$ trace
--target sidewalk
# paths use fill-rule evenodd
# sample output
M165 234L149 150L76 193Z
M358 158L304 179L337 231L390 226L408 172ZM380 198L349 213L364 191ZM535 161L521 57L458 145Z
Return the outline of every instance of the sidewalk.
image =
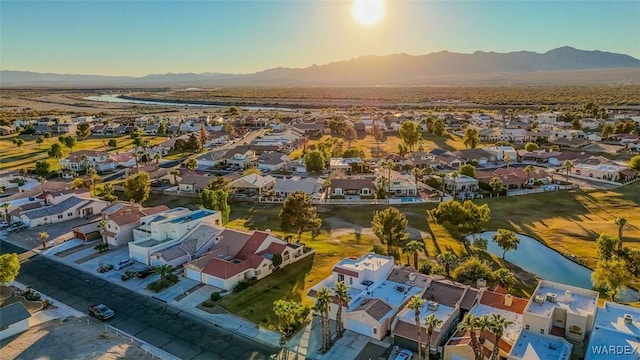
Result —
M41 295L41 300L48 300L57 308L51 309L41 310L32 315L29 319L29 326L32 327L52 320L70 317L75 317L80 318L88 316L88 315L62 303L61 302L42 293L38 289L34 289ZM7 284L20 288L21 290L25 290L27 286L16 281Z

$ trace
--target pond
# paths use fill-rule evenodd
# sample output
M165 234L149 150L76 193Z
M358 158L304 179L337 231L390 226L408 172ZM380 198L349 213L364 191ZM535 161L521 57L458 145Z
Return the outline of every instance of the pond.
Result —
M533 238L520 234L516 234L520 240L517 250L511 250L506 253L505 259L515 265L527 271L535 274L543 279L588 289L592 289L591 274L591 270L566 258L559 253L541 243ZM488 240L488 252L500 257L502 257L503 250L491 239L496 231L487 231L482 233L469 236L472 239L478 236ZM623 298L631 300L637 297L637 292L630 290L623 293Z

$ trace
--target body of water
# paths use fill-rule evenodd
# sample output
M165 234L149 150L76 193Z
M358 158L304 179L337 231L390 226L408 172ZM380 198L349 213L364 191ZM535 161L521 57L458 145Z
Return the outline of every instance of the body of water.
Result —
M113 103L125 103L140 104L153 105L172 106L218 108L227 109L229 106L188 103L181 103L166 101L160 101L136 100L120 98L119 95L100 95L98 96L91 96L83 98L86 100ZM289 108L271 107L249 106L236 106L239 108L254 111L274 111L293 112L296 110Z

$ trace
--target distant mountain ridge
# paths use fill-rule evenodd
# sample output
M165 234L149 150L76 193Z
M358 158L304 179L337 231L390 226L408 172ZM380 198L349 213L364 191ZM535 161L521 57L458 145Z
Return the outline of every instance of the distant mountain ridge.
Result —
M444 51L422 55L395 54L382 56L370 55L347 60L300 68L273 68L251 74L193 73L173 74L152 74L140 77L60 74L5 70L0 72L0 87L23 86L214 86L228 85L255 86L359 86L382 85L429 85L506 83L531 83L552 81L554 73L561 82L564 77L570 82L603 82L640 83L640 60L627 55L601 51L587 51L565 46L542 54L528 51L502 53L477 51L472 54L455 53ZM535 75L541 75L537 81Z

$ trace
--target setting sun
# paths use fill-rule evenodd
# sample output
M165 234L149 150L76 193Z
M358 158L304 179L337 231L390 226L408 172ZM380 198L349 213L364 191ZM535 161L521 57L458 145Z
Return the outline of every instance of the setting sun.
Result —
M357 22L362 25L366 26L370 26L375 24L379 22L384 17L385 9L385 5L383 0L354 0L351 9L352 15Z

